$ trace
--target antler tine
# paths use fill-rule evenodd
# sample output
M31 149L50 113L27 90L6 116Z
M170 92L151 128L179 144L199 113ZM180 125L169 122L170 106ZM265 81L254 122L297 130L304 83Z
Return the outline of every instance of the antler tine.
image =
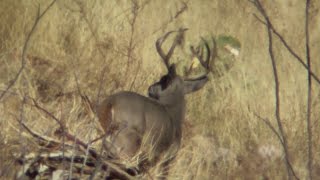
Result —
M217 56L218 58L218 51L216 43L216 41L212 36L212 41L213 45L212 48L212 52L211 56L213 56L209 58L212 59L213 62L216 58Z
M209 61L211 58L211 51L207 41L206 42L202 36L201 38L203 42L204 40L204 45L206 49L207 53L206 59L204 62L202 58L202 53L201 55L199 59L199 60L203 67L205 67L208 71L209 69ZM203 52L203 51L204 50L200 51Z
M173 53L176 46L176 45L180 44L183 37L183 35L184 31L189 30L186 28L182 28L177 31L172 31L168 32L163 36L159 38L156 42L156 47L157 51L164 62L168 70L169 70L170 65L169 64L169 60L171 57ZM169 35L173 33L173 32L177 32L179 33L176 37L169 50L167 54L165 54L161 47L163 43L167 38Z
M208 74L210 71L210 61L211 59L215 59L217 51L215 39L213 38L212 37L213 45L213 46L211 50L210 49L208 42L203 38L201 36L201 40L204 42L204 46L207 52L207 55L205 60L203 60L203 48L199 47L198 46L195 50L194 47L191 47L191 52L196 56L200 63L207 71Z

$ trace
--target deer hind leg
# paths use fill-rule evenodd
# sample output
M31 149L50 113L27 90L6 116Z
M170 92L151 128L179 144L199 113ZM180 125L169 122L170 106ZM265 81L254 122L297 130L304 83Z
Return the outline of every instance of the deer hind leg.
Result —
M117 153L120 158L129 159L134 158L140 148L141 144L141 135L133 128L124 128L122 129L120 128L119 132L115 134L115 135L112 139L112 145L117 149Z

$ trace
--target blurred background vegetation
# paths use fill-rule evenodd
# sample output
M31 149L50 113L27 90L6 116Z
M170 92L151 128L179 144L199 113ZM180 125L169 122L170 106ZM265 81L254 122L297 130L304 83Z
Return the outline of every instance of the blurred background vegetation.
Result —
M92 103L96 104L108 95L121 90L128 90L146 94L148 86L166 72L155 48L155 40L167 32L181 27L188 28L183 46L176 50L172 60L177 63L180 75L193 62L189 47L201 43L201 37L207 39L214 38L218 48L216 61L211 65L214 69L210 75L210 80L206 87L187 98L187 108L182 147L170 171L170 179L285 179L287 175L285 167L282 147L276 136L265 123L253 114L257 114L267 119L276 127L275 112L274 80L268 52L268 39L266 27L255 18L252 13L259 14L253 5L248 1L224 0L130 0L91 0L58 0L39 22L30 40L26 56L26 65L19 79L0 101L0 177L6 179L14 177L18 167L15 163L16 158L35 149L35 142L20 133L22 128L17 121L22 119L31 128L44 135L53 137L54 129L58 126L50 118L42 114L31 106L23 106L26 96L34 98L44 107L61 119L72 133L88 141L100 135L99 127L85 112L79 93L87 95ZM278 39L274 38L275 56L280 80L281 117L288 142L292 165L297 175L303 179L307 176L307 147L306 122L307 100L307 71L284 47ZM27 1L9 0L0 0L0 91L3 92L17 73L21 65L22 49L36 17L39 5L42 12L51 2L47 0L31 0ZM275 27L283 36L298 55L305 59L304 1L298 0L268 1L261 1ZM320 20L319 15L320 1L312 1L310 9L310 40L312 71L320 77L320 59L319 42ZM320 176L320 150L318 144L320 137L320 97L319 84L314 82L311 119L313 134L314 170L315 176Z

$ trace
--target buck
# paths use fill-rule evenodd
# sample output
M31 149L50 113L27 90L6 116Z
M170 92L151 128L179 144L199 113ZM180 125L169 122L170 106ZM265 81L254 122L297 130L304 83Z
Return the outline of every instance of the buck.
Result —
M202 88L208 80L207 75L209 71L209 60L211 59L210 50L207 42L205 41L204 46L207 52L206 60L203 60L203 47L191 48L192 52L199 60L202 65L207 69L207 73L195 79L187 79L180 76L176 73L176 67L174 63L170 65L169 61L174 51L175 47L181 44L185 29L181 29L177 31L172 31L167 33L156 41L156 49L168 71L166 75L162 76L160 80L152 85L148 89L148 97L138 94L134 92L126 91L119 92L108 97L98 106L97 113L100 123L106 134L111 137L111 141L110 152L119 157L132 157L136 155L138 151L147 146L150 147L145 149L149 149L148 156L148 161L153 162L157 161L161 157L168 159L172 159L178 151L180 145L182 132L182 125L185 115L185 110L186 106L185 95L196 91ZM172 32L177 34L167 54L165 54L162 48L162 44Z

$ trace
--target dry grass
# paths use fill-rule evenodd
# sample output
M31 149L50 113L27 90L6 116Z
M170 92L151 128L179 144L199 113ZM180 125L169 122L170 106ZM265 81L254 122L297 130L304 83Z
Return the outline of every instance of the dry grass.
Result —
M188 97L188 107L186 121L184 125L183 145L175 161L170 169L170 179L286 179L286 173L281 146L275 135L254 113L270 120L272 124L276 125L274 114L275 109L274 84L267 48L267 33L265 27L253 17L251 13L257 13L254 7L248 1L194 1L187 1L187 9L180 14L176 14L184 7L182 1L137 1L140 6L137 12L133 10L133 1L95 1L70 0L58 1L44 16L31 39L27 55L26 67L18 80L0 102L0 177L6 179L14 177L17 168L15 159L21 155L37 149L36 142L22 133L22 128L17 121L21 120L38 133L55 138L54 131L59 127L56 122L33 106L28 100L23 103L26 96L33 98L65 124L71 133L87 142L101 135L99 126L86 110L78 92L87 95L94 104L109 94L121 90L131 90L145 95L148 86L163 74L165 70L156 52L154 45L156 39L165 32L182 27L188 27L186 46L198 41L200 36L226 34L238 38L242 45L241 52L233 68L220 78L211 77L209 84L202 90ZM302 179L307 178L307 143L306 126L307 94L307 71L287 52L278 39L274 38L274 43L280 81L281 116L288 142L292 165L298 176ZM23 1L1 0L0 5L0 91L4 90L15 75L19 69L23 45L34 20L39 2L43 11L50 1ZM262 1L274 25L298 54L305 60L304 33L304 2L299 0L277 2ZM314 83L311 120L313 131L314 172L316 177L320 175L320 150L316 143L320 140L319 118L320 114L320 84ZM320 53L317 49L320 39L319 33L320 25L319 15L320 2L313 1L310 11L310 34L311 60L314 67L313 71L320 76ZM174 57L175 61L188 58L185 50L179 49ZM100 147L99 143L93 146Z

